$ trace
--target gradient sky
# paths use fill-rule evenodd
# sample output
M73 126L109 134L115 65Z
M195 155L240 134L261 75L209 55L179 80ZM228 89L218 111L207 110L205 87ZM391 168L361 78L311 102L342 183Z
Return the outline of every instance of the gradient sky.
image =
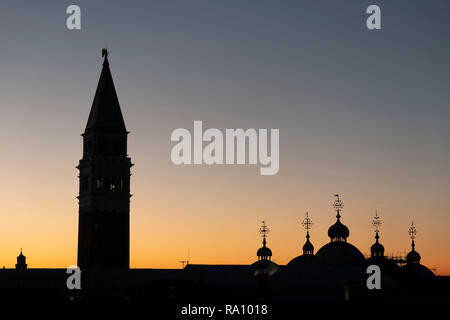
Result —
M380 236L388 254L403 254L411 249L407 231L412 220L417 228L416 249L422 256L422 263L442 274L450 275L450 146L450 28L449 1L202 1L2 1L0 9L0 136L2 153L0 195L0 266L13 267L22 246L30 267L66 267L76 263L78 204L78 172L75 167L82 156L82 138L101 68L101 47L110 49L110 64L129 135L129 154L134 164L131 180L131 267L178 268L188 255L191 263L236 264L252 263L262 242L257 229L264 218L271 230L267 245L274 251L273 261L284 264L299 254L306 237L300 222L307 210L314 222L310 237L317 250L328 241L327 228L336 221L332 206L333 194L340 193L345 206L341 221L351 229L349 241L366 254L375 238L371 224L376 208L383 221ZM170 133L177 128L193 128L193 120L202 120L204 128L280 128L280 172L274 176L259 176L259 166L174 166L170 160ZM382 31L369 31L365 26L367 5L377 3L382 9ZM66 30L66 6L75 3L82 8L82 31Z

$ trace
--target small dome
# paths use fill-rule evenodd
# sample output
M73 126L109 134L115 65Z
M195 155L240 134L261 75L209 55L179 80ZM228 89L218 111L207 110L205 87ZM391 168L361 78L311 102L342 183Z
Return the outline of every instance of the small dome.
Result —
M371 257L383 257L384 255L384 246L380 244L378 240L379 239L378 230L375 237L376 241L371 247Z
M420 254L417 252L413 250L414 251L409 252L407 255L406 259L408 263L419 263L421 258Z
M350 237L349 236L349 230L345 225L340 222L339 217L335 224L330 227L328 231L328 235L331 239L331 241L346 241L346 238Z
M314 250L314 246L312 244L309 240L309 237L303 246L303 251L305 255L312 254L313 254Z
M272 252L270 248L266 247L265 244L259 249L258 248L257 255L259 257L270 257L272 256Z
M412 250L407 254L406 259L408 263L413 264L419 264L420 262L421 257L419 253L415 251L415 247L414 238L412 241L411 247L412 245Z
M384 253L384 246L382 245L378 242L377 242L371 246L371 250L372 256L382 256Z

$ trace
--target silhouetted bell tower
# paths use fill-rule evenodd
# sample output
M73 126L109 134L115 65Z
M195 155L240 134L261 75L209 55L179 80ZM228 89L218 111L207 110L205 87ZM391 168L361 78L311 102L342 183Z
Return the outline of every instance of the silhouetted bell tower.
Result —
M109 66L107 49L103 49L102 54L104 58L103 66L89 117L83 137L83 156L77 167L80 171L79 202L78 262L78 266L82 268L129 268L129 231L130 179L131 160L127 155L127 133Z

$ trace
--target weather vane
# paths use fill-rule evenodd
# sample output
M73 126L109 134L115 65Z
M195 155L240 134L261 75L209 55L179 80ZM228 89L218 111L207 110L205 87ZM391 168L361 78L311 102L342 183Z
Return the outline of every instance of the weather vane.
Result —
M412 222L408 232L410 236L411 239L414 240L417 233L417 231L415 227L414 226L414 222Z
M382 224L382 222L376 211L376 214L372 222L372 224L375 228L375 232L377 233L379 232L379 228Z
M259 230L260 233L264 239L265 239L270 232L270 231L266 224L265 225L265 221L262 221L262 224Z
M343 202L340 199L340 198L339 194L335 194L336 199L333 204L333 206L337 212L337 218L340 218L340 212L344 206Z
M309 217L308 211L307 213L306 211L306 216L303 220L301 224L302 224L304 228L308 231L312 228L313 224L312 220Z

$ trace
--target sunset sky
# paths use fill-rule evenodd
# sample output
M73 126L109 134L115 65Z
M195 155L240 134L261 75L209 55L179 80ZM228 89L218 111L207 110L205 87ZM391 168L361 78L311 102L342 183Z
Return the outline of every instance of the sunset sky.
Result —
M382 30L368 31L365 10L374 1L203 1L2 1L0 8L0 133L2 156L0 171L0 267L12 268L22 247L30 268L63 267L76 264L78 221L78 162L82 155L82 138L101 69L101 48L108 47L110 66L128 132L128 153L132 160L130 250L132 268L180 268L179 260L209 264L246 264L254 262L262 240L257 230L264 219L271 230L268 240L275 263L285 264L300 253L306 236L300 223L308 210L312 219L311 241L316 251L329 241L326 230L336 221L332 203L337 192L345 204L341 221L350 228L349 241L366 254L375 240L371 223L376 209L383 220L379 239L388 254L402 255L411 250L408 229L412 220L417 229L416 249L422 256L421 262L440 275L450 275L450 36L449 1L375 1L382 9ZM256 165L175 166L170 159L172 130L179 128L193 129L193 120L202 120L204 128L278 128L280 132L280 170L276 176L261 176ZM66 6L75 3L81 7L82 31L66 29Z

